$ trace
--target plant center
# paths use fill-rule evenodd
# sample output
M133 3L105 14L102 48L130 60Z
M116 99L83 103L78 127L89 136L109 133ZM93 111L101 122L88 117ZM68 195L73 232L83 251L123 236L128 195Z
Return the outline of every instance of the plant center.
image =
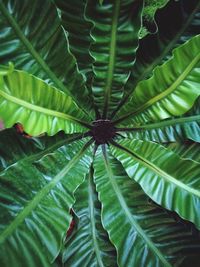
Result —
M98 145L107 143L113 139L115 137L116 133L116 129L113 124L110 120L104 120L100 119L93 122L93 126L91 130L91 134L94 139L96 144Z

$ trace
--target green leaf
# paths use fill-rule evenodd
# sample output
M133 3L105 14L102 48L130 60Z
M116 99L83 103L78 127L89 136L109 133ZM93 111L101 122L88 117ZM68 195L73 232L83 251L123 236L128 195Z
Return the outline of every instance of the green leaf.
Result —
M133 93L129 102L125 104L119 113L118 118L115 122L117 124L124 125L128 124L132 126L150 121L156 121L184 114L186 112L192 107L195 101L200 94L199 72L200 70L200 35L197 35L183 45L173 51L173 55L172 58L162 65L155 68L153 76L150 79L140 82Z
M88 176L82 185L76 190L75 195L76 202L73 207L73 210L77 216L75 222L75 228L72 233L72 235L67 238L65 244L65 248L63 252L63 258L64 266L71 266L75 267L82 266L97 266L101 267L106 266L117 266L115 259L116 259L116 253L114 248L111 244L108 238L106 231L103 229L101 221L101 207L100 203L97 198L97 195L93 181L92 173Z
M93 43L89 50L95 61L93 65L94 76L92 88L96 103L105 118L109 112L113 110L117 105L123 93L123 87L127 80L131 69L134 63L136 50L138 46L138 35L141 24L141 14L143 5L143 1L136 0L131 2L127 1L114 0L105 2L101 6L97 1L89 0L86 9L86 17L94 24L91 34L93 38Z
M145 38L143 37L150 33L151 33L155 34L158 30L158 27L154 17L157 10L162 8L166 5L169 0L145 0L144 3L144 8L142 14L142 22L143 26L141 30L140 31L140 38Z
M200 144L193 142L187 142L181 143L175 142L177 143L170 143L164 144L164 146L173 151L177 154L182 158L190 159L195 161L199 163L200 163L200 152L199 154L200 148Z
M38 138L25 138L19 134L15 130L11 128L12 129L7 129L1 132L0 133L0 171L14 164L20 160L21 161L30 162L38 160L47 154L53 152L60 147L69 143L77 140L82 138L82 134L67 135L61 132L56 135L52 137L45 136Z
M88 51L92 41L92 37L90 36L90 32L92 24L87 21L84 15L85 11L86 1L72 0L67 1L61 0L54 0L56 5L61 13L61 22L68 35L69 43L70 50L77 59L77 63L81 72L86 78L91 79L87 76L91 76L93 59Z
M2 34L0 36L0 64L6 64L10 61L14 62L15 67L29 72L44 80L45 80L52 84L61 90L71 95L76 100L79 105L87 110L91 110L91 104L90 97L87 90L84 85L84 81L82 76L78 71L76 62L69 49L67 37L62 27L61 26L55 6L50 2L52 1L44 0L42 3L38 0L34 1L30 9L30 3L24 1L12 0L5 0L0 2L0 26Z
M119 148L113 147L111 149L114 156L121 162L129 176L140 184L145 192L147 194L157 203L169 210L176 211L181 217L194 223L199 230L200 228L200 219L198 215L200 202L200 182L199 178L200 174L200 165L190 160L183 160L173 152L166 149L162 146L152 142L137 140L125 140L119 142Z
M85 19L85 14L86 0L81 1L77 0L67 0L69 1L61 0L54 0L60 14L61 18L61 22L66 32L66 34L69 40L69 46L70 50L77 60L77 64L85 80L90 99L90 104L94 107L96 114L98 114L98 110L94 103L91 87L92 79L92 73L93 75L92 67L93 59L89 51L90 46L92 42L92 38L90 35L90 31L92 27L92 23Z
M58 254L61 247L61 243L65 235L71 219L69 214L69 210L74 202L74 198L73 194L76 188L82 183L90 165L91 159L88 149L89 142L85 146L81 141L62 147L53 153L46 155L41 159L33 164L29 164L25 161L20 161L0 174L0 196L1 200L0 205L0 242L1 246L0 257L0 262L5 266L50 266L49 262L52 262Z
M174 141L184 142L184 140L190 139L200 143L200 99L199 97L195 104L190 111L186 113L182 116L164 120L154 123L150 123L144 124L134 128L127 128L121 129L123 136L130 138L153 141L161 143L166 142L176 142Z
M14 70L14 65L11 61L10 63L9 61L8 66L0 65L0 74L1 76L6 75L13 72Z
M190 230L185 228L181 223L177 223L163 210L148 202L148 198L143 192L138 184L128 178L121 164L106 153L104 157L99 152L95 161L95 181L100 200L102 203L102 219L104 227L108 231L110 238L117 248L119 266L183 266L190 261L194 262L194 266L199 266L199 250L200 252L199 238L193 236ZM184 256L180 253L184 251Z
M156 22L158 26L158 33L149 35L139 41L139 47L137 51L136 57L136 61L132 69L130 77L125 86L123 99L115 112L113 112L113 117L124 103L130 100L130 95L135 89L138 83L139 82L151 76L153 71L155 67L162 63L170 57L173 49L177 47L182 44L196 34L199 34L200 15L200 3L198 0L184 1L171 1L163 8L158 11L155 18Z
M73 101L71 97L42 81L34 76L22 71L14 71L11 73L0 77L0 116L4 121L6 127L10 127L19 122L23 125L25 132L35 136L47 131L48 135L53 135L62 129L65 133L84 132L89 124L83 119L87 120L88 118L78 107Z

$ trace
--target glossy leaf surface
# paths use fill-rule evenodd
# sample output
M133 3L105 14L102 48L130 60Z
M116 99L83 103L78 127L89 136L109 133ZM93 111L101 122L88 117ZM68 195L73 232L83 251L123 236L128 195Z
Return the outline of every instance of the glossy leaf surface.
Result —
M137 83L151 76L153 71L156 66L162 64L165 60L171 56L172 50L181 44L188 40L193 36L200 33L199 25L200 23L200 2L197 0L193 0L189 1L185 0L179 1L169 1L167 5L156 13L155 20L157 27L157 33L149 35L139 41L139 47L137 51L136 57L136 61L132 69L130 77L125 86L123 99L117 109L118 111L122 104L129 100L130 94L135 90ZM117 112L115 110L114 114Z
M88 171L91 159L87 151L87 145L83 148L83 142L79 142L66 146L62 147L53 153L45 155L43 158L33 164L29 164L25 161L21 161L7 169L0 174L1 191L0 195L1 199L1 205L0 227L1 231L0 236L1 249L0 254L0 262L5 266L23 266L20 264L32 266L50 266L50 262L52 262L58 254L60 249L61 243L70 222L69 210L74 202L73 192L83 181L85 175Z
M118 142L121 146L121 148L112 147L112 153L123 165L128 175L140 184L145 192L157 203L170 210L175 211L183 218L192 222L200 229L200 221L198 213L200 202L200 182L199 178L200 174L200 164L194 162L190 160L183 160L174 153L155 143L147 142L139 140L126 140ZM187 203L187 205L183 205L182 203ZM172 200L176 198L176 201Z
M122 166L117 160L108 155L104 157L99 153L95 162L95 181L100 200L102 203L102 218L104 226L108 232L111 239L117 249L119 266L177 266L185 262L189 259L195 261L194 265L198 267L198 255L200 247L198 239L192 236L190 231L188 231L180 224L176 224L173 218L170 218L166 212L152 204L148 203L148 198L143 192L140 187L136 182L129 179ZM194 249L194 254L191 254L189 247L191 245ZM185 250L185 258L178 253Z
M132 138L144 140L148 140L162 143L165 142L174 142L176 141L183 142L188 139L198 142L200 142L200 98L198 98L191 110L186 113L182 116L176 117L170 119L162 120L159 122L143 124L138 127L132 128L125 128L128 130L124 130L123 135L129 138Z
M200 2L196 0L140 0L48 0L42 1L36 0L31 4L26 0L0 0L0 124L3 118L3 127L15 126L0 132L0 266L11 267L80 267L164 267L177 267L200 266L200 214L200 152L199 148L200 134Z
M53 135L62 130L67 133L80 132L86 131L86 128L82 125L87 124L84 120L88 117L83 113L73 101L71 97L51 86L34 76L22 71L14 71L11 73L0 77L0 116L5 122L6 127L12 127L16 122L20 122L23 126L26 133L36 136L40 134L46 132L50 135ZM47 94L49 98L45 98Z
M77 102L81 106L87 110L91 110L91 103L89 95L84 85L84 81L82 75L78 72L76 61L69 50L66 35L61 26L55 6L50 1L46 0L41 3L39 0L34 1L34 3L30 9L30 5L27 1L5 0L0 2L0 26L2 34L0 36L0 64L7 64L10 60L15 64L16 68L25 70L47 81L63 91L71 95ZM80 92L82 96L80 100L79 96Z
M103 228L101 221L101 205L98 200L97 195L93 181L92 172L86 179L83 184L79 187L75 194L76 202L73 207L75 225L71 235L66 239L64 252L63 253L63 258L64 266L72 266L77 267L81 265L86 266L98 266L102 267L117 266L116 260L116 253L114 248L111 244L109 240L106 232Z
M156 67L153 75L150 79L140 82L134 92L129 102L121 110L118 115L120 117L115 121L118 125L121 121L121 125L134 125L147 122L148 121L156 121L174 116L182 115L190 109L193 105L200 93L199 79L200 65L200 34L185 43L185 44L174 50L172 58L161 66Z
M169 149L173 151L177 154L182 158L190 159L195 161L199 163L200 163L200 154L199 152L200 148L200 144L193 142L186 142L182 143L168 143L164 145Z
M49 153L53 152L60 147L74 141L78 140L82 138L82 134L67 135L61 132L56 135L52 137L45 136L37 138L26 138L18 133L17 133L15 129L11 128L12 129L7 129L1 132L0 133L0 171L14 164L20 160L26 161L30 163L30 162L38 160L42 157ZM10 146L6 146L7 143Z
M138 35L141 24L141 13L143 2L138 0L132 1L121 0L113 1L104 1L102 6L96 1L95 5L93 0L89 0L86 9L86 16L90 22L94 25L91 32L91 36L93 37L93 43L90 49L90 52L95 61L93 65L94 75L92 88L95 99L95 101L104 117L107 117L107 114L116 107L123 92L123 87L129 76L130 70L134 63L136 50L138 45Z

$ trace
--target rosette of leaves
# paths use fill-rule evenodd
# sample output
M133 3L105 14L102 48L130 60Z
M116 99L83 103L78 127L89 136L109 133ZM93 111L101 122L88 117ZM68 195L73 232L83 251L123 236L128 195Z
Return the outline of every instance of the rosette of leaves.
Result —
M7 129L0 131L0 265L20 267L49 266L120 266L124 267L151 266L199 266L200 240L200 155L199 151L200 131L200 3L198 0L163 1L152 20L156 26L156 31L150 32L143 38L139 38L144 22L145 6L142 0L74 0L36 1L20 0L0 0L0 118ZM148 29L147 20L144 25Z

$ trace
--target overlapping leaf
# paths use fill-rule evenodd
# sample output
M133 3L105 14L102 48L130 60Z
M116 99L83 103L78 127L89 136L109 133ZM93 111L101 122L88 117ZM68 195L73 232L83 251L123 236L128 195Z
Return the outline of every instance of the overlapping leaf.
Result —
M200 33L199 27L200 21L200 2L197 0L193 0L189 1L185 0L179 1L171 1L162 9L157 12L155 19L158 26L157 34L152 34L147 36L139 41L139 47L137 51L136 60L131 73L130 77L125 86L123 99L122 99L120 104L117 108L113 115L119 110L124 103L130 99L130 94L135 90L137 83L151 76L153 71L156 66L162 63L171 56L173 49L188 40L195 35Z
M108 238L106 231L103 229L101 221L101 205L97 198L97 194L94 185L93 181L92 172L91 175L87 177L83 184L78 188L75 194L76 203L74 204L73 209L76 215L75 225L72 234L66 239L65 248L63 254L63 258L64 266L68 267L69 266L77 267L80 266L97 266L102 267L106 266L108 267L112 266L113 267L117 266L116 261L116 253L114 248L111 244Z
M130 138L135 138L137 139L154 141L161 143L166 142L176 142L174 141L184 142L184 140L190 139L200 143L200 97L194 105L191 110L182 116L164 120L159 122L140 125L139 127L131 128L125 128L127 132L123 132L123 136Z
M178 143L168 143L164 145L169 149L173 151L177 154L182 158L190 159L195 161L199 163L200 163L200 152L199 154L200 148L200 144L193 142L188 142L180 143L176 142Z
M6 127L10 127L19 121L23 126L26 132L32 135L38 135L46 131L49 135L53 135L59 131L62 130L67 133L82 132L86 131L87 122L84 122L89 119L85 114L73 101L71 97L42 81L34 76L22 71L14 71L11 73L0 77L0 116L4 121Z
M89 52L89 48L92 41L92 37L90 36L90 32L92 24L87 21L84 16L85 10L86 0L81 1L77 0L63 1L65 0L54 0L56 5L61 12L62 25L68 34L69 43L70 49L73 54L77 59L77 63L82 74L84 74L88 79L92 71L92 64L93 60Z
M191 232L184 227L180 223L176 223L166 212L159 208L148 202L148 198L143 192L140 187L136 182L129 179L120 163L109 155L103 157L100 152L95 161L95 181L100 200L102 203L102 218L103 224L109 234L110 238L117 248L118 256L118 262L119 266L178 266L186 266L190 261L196 266L200 265L198 256L200 249L199 238L193 236Z
M174 116L182 115L190 109L200 94L200 78L199 74L200 68L200 35L197 35L180 47L174 50L172 58L161 66L156 67L153 75L150 79L140 82L133 93L129 102L125 104L119 113L118 118L115 123L122 125L134 125L132 126L150 121L157 121Z
M200 203L200 164L190 160L183 160L175 153L166 149L162 146L155 143L138 140L125 140L118 142L122 147L121 148L112 147L112 154L120 160L129 176L140 184L144 190L153 200L167 209L175 211L183 218L192 222L200 229L199 207Z
M43 156L54 151L55 150L64 145L82 138L82 134L67 135L61 132L56 135L52 137L45 136L38 138L25 138L21 135L17 133L15 129L11 128L12 129L7 129L1 132L0 133L0 171L14 164L20 160L23 160L27 162L30 162L38 160Z
M95 61L93 65L94 75L92 88L96 103L103 114L104 119L108 113L116 107L123 93L123 87L129 76L130 70L134 63L136 50L138 45L138 35L141 24L141 13L143 2L138 0L132 1L121 0L113 1L104 1L101 6L97 1L89 0L86 9L86 17L92 22L94 26L91 32L93 39L93 43L90 49L91 54Z
M84 81L82 76L78 71L76 62L69 50L67 37L60 23L56 9L51 1L46 0L41 3L39 0L34 1L30 9L30 3L26 1L10 0L4 0L0 2L0 26L1 30L0 41L0 64L6 64L10 61L14 62L16 68L22 69L31 73L44 80L48 81L61 90L68 93L75 99L78 104L86 109L91 111L91 103L89 94L87 90L84 86Z
M45 156L41 159L32 165L25 161L21 161L0 173L0 179L1 189L0 196L1 200L0 205L1 209L0 222L0 242L1 246L0 257L0 261L3 266L50 266L50 262L52 262L58 254L61 246L61 243L65 235L71 219L69 214L69 210L74 202L73 192L83 181L84 177L88 171L91 159L88 149L88 144L83 147L84 143L80 141L69 145L61 147L55 152Z
M142 27L140 31L140 38L143 38L150 33L153 34L155 34L158 30L158 28L154 17L157 10L162 8L166 5L169 0L158 0L160 1L154 0L145 0L144 3L144 8L142 14Z

